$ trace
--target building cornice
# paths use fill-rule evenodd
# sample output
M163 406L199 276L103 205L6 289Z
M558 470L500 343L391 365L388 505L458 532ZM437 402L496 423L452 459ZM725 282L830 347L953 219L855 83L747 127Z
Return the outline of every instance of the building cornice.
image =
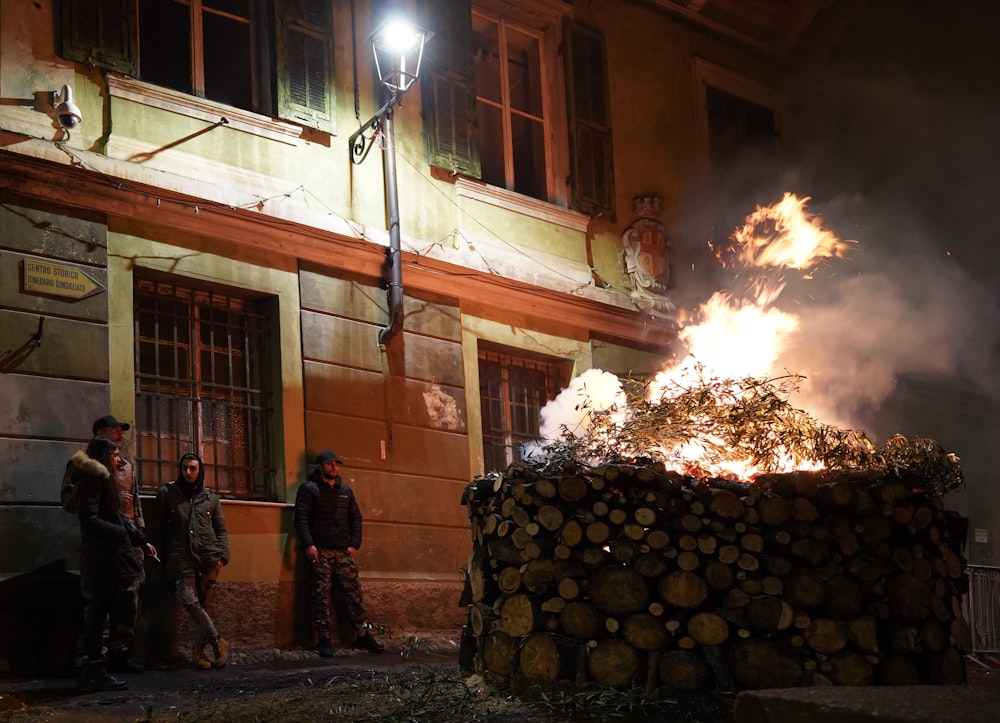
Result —
M64 164L0 149L0 193L22 199L26 205L44 204L95 220L102 218L111 230L118 229L184 245L194 238L204 240L199 246L245 251L249 257L273 259L273 265L289 266L291 261L375 279L382 279L386 248L369 240L303 224L243 208L236 208L132 181L125 181L73 164ZM677 335L674 321L630 308L627 295L621 294L621 306L525 283L403 251L404 289L411 294L422 292L454 298L463 310L488 319L558 332L570 338L599 338L664 352Z

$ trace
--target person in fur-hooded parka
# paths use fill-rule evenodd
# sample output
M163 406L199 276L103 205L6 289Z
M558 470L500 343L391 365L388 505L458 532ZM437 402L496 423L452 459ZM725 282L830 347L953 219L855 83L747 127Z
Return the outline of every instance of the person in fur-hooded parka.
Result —
M134 548L148 546L142 532L123 515L117 484L111 472L118 464L118 447L112 440L95 437L85 451L75 454L71 462L78 472L78 516L81 532L81 579L87 582L82 588L86 599L83 640L84 667L82 678L85 685L100 689L119 689L127 686L126 682L107 673L103 654L103 630L106 619L112 631L130 632L134 624L134 608L124 602L131 599L130 586L142 572Z

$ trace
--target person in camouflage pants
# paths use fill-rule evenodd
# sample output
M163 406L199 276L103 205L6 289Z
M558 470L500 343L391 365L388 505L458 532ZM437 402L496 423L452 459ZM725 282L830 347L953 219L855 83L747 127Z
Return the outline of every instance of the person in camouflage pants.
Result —
M329 608L329 597L335 590L339 590L356 634L354 646L374 652L382 652L385 648L372 636L363 602L355 554L361 544L362 522L360 510L352 489L344 483L339 473L341 459L334 453L326 449L316 457L316 467L297 492L294 515L296 531L309 564L314 627L319 640L318 651L321 656L330 658L333 654Z

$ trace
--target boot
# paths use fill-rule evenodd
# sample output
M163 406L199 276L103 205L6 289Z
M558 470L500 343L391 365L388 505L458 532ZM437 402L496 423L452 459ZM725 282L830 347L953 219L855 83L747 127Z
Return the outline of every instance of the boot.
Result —
M81 678L84 687L94 690L108 691L121 690L128 687L128 681L113 676L108 672L104 660L92 660L84 663L84 666Z
M112 673L137 674L144 672L144 667L135 662L130 659L126 651L113 652L108 654L108 668Z
M321 636L319 640L317 651L320 656L326 658L330 658L335 654L332 646L330 636Z
M192 661L196 669L210 669L212 666L212 662L206 656L204 652L204 643L201 644L195 643L192 648Z
M212 647L215 655L215 659L213 663L214 667L219 668L226 666L229 656L229 644L225 639L220 636L211 642Z

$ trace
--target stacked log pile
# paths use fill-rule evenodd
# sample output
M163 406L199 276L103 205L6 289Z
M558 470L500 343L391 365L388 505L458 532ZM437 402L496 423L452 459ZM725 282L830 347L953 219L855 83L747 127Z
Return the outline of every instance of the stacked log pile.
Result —
M853 473L800 472L759 478L753 484L697 479L668 471L658 464L587 467L568 463L555 473L521 465L473 481L465 490L473 541L464 600L475 645L474 666L478 672L543 680L567 679L616 687L638 685L688 691L827 685L962 683L969 635L959 604L964 588L964 519L946 511L939 497L926 493L916 478Z

